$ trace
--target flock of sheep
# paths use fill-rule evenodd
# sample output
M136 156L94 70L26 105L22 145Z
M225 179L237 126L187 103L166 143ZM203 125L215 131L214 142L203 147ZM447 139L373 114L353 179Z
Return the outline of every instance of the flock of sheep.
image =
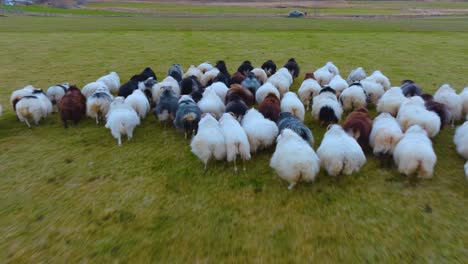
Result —
M30 122L37 123L57 109L66 128L70 120L76 123L86 115L97 121L104 120L113 137L121 144L122 135L132 138L134 129L151 109L160 122L172 122L176 128L187 135L192 135L191 146L192 152L207 166L209 159L233 161L237 172L236 158L238 154L243 161L249 160L257 150L277 145L269 164L279 176L290 183L289 188L293 187L300 181L313 182L321 167L332 177L359 171L366 161L364 150L372 150L373 154L387 161L393 159L400 172L409 176L416 174L420 178L431 178L437 160L431 141L445 126L454 126L454 122L468 117L468 87L460 94L447 84L441 86L434 95L424 94L421 88L411 80L403 81L401 87L391 87L389 79L378 70L369 75L360 67L352 71L346 80L341 77L338 69L331 61L312 73L306 73L297 94L289 90L294 78L299 77L299 64L292 58L279 70L273 61L269 60L255 69L249 61L244 61L231 77L224 61L220 61L214 66L207 62L197 66L191 65L185 73L178 63L169 68L166 78L159 83L151 68L147 68L122 85L118 74L113 72L85 85L81 90L66 83L50 87L46 93L30 85L11 94L10 102L19 120L31 127ZM303 122L309 106L313 116L323 125L328 125L327 132L315 153L313 148L314 140L312 132ZM468 160L468 121L456 129L454 140L458 153ZM379 114L373 121L367 110L368 105L375 105ZM350 112L342 124L338 125L345 111ZM468 178L468 161L465 165L465 173ZM252 107L257 102L258 108Z

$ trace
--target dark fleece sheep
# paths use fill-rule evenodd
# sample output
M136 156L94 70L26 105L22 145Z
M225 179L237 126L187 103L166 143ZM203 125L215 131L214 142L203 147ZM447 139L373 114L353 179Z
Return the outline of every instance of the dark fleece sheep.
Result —
M173 77L177 82L181 82L182 81L183 71L180 64L173 64L169 69L167 75Z
M118 92L118 96L122 96L126 98L128 96L133 93L134 90L138 89L138 87L139 81L135 80L138 78L133 79L133 76L132 79L127 82L120 87Z
M254 69L251 62L249 61L245 61L238 67L237 72L241 73L244 76L246 76L250 71Z
M233 96L235 95L236 96L241 98L247 106L251 107L254 103L254 97L252 93L247 89L238 84L233 84L227 92L226 97L226 103L230 102L231 101Z
M61 118L64 124L64 127L67 128L68 126L67 121L72 119L76 125L86 114L86 98L81 92L76 85L72 85L67 91L60 101L60 105L59 109Z
M294 58L290 58L286 64L283 67L289 70L289 71L293 77L293 78L297 78L299 75L300 70L299 66L295 60Z
M232 94L228 103L227 101L225 112L234 114L234 115L238 120L242 118L248 110L248 106L247 105L238 94Z
M202 85L201 84L198 80L196 76L192 76L182 79L182 81L180 83L181 91L181 95L191 94L194 91L201 89Z
M256 78L255 74L251 72L249 72L245 78L241 83L241 87L242 86L246 88L254 95L255 95L257 90L261 85L260 81Z
M296 117L290 113L288 112L282 112L279 114L279 118L277 123L279 130L279 134L284 129L289 128L303 138L306 142L313 143L313 138L311 130Z
M439 117L441 121L440 129L442 130L445 126L450 124L451 116L451 114L446 105L442 103L435 101L434 100L432 95L428 94L422 94L421 97L423 98L425 102L425 106L428 111L432 111L436 113Z
M339 120L334 110L331 106L325 105L320 109L318 118L322 124L329 124L338 123ZM320 90L319 94L326 93L330 93L336 96L336 91L330 87L326 86Z
M174 121L174 126L180 131L185 132L185 137L186 139L188 134L195 135L198 129L198 124L201 118L202 112L193 99L188 96L187 95L186 99L182 98L178 104L178 108L176 112L176 117Z
M364 108L360 108L350 113L345 120L343 125L343 129L354 137L363 149L367 149L369 145L369 138L372 128L372 120L369 115L368 111Z
M226 65L224 61L221 60L217 62L215 66L220 72L214 79L212 82L213 83L218 82L222 82L224 83L229 87L231 83L231 76L228 71Z
M267 60L266 62L262 64L261 68L265 71L268 77L276 73L277 66L276 65L272 60Z
M406 97L420 96L422 94L422 90L419 86L415 84L415 82L411 80L404 80L403 79L401 88L403 93Z
M163 87L164 91L162 92L157 104L153 112L155 116L160 120L158 121L166 121L167 119L174 120L178 106L178 98L173 90L169 88L165 87Z
M245 78L245 77L241 72L237 72L233 74L230 81L231 84L240 84Z
M281 111L280 106L280 101L276 96L275 94L271 93L269 94L268 94L260 105L258 109L259 112L263 114L264 117L269 119L273 121L273 122L277 122L279 115Z

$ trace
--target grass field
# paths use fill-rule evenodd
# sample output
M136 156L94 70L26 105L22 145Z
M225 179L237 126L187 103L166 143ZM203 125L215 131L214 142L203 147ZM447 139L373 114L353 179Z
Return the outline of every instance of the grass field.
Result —
M268 165L274 149L258 152L248 164L246 173L234 174L233 165L225 162L212 162L205 174L201 162L190 152L189 141L171 127L164 128L150 115L135 131L134 140L119 147L108 130L88 119L65 130L56 113L32 129L18 122L8 103L9 93L28 84L44 88L63 81L84 85L111 71L118 71L123 81L150 65L161 80L171 63L181 63L185 69L191 64L225 59L232 74L243 60L248 59L258 66L269 58L281 64L291 57L297 58L302 72L311 71L329 61L333 61L345 77L355 67L362 66L369 72L379 68L396 86L401 79L414 78L427 92L433 92L442 84L448 82L460 92L468 83L466 72L468 33L467 18L438 18L407 20L358 20L259 18L250 20L231 18L195 18L29 17L0 17L0 102L4 109L0 124L0 263L62 263L66 260L97 263L118 262L280 262L463 263L468 257L468 188L463 173L464 160L457 155L452 140L454 129L445 129L433 140L438 160L433 180L420 181L416 186L408 186L396 169L380 169L378 160L367 154L368 161L362 170L337 182L321 171L315 184L299 184L294 191L287 191L287 183L279 179ZM308 112L305 123L313 130L317 149L324 131ZM294 82L291 90L297 90L302 78Z

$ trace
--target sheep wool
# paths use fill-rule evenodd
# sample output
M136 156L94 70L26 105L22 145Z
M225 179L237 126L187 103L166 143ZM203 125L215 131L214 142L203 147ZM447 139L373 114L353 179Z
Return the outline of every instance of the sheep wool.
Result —
M369 143L373 150L374 155L378 156L385 155L389 155L393 154L394 149L396 145L404 135L396 119L389 113L380 113L374 120L369 140Z
M227 161L229 162L234 161L234 169L237 173L236 159L236 155L240 155L244 163L243 171L246 171L245 165L245 161L251 159L250 150L250 146L247 135L239 123L232 115L228 113L224 113L220 119L219 124L225 140Z
M138 90L133 91L133 93L126 98L125 101L128 104L135 110L141 119L144 119L149 111L151 107L149 102L146 96L141 90L137 89Z
M219 125L218 121L210 114L205 114L201 119L198 125L198 131L190 144L192 153L194 153L204 164L205 171L207 169L207 165L209 160L213 157L217 160L223 160L226 156L226 146L224 136Z
M305 111L304 106L297 96L294 92L287 92L283 97L281 101L281 112L288 112L294 115L295 116L302 122L304 121Z
M317 154L320 160L321 165L327 172L331 176L337 176L343 173L349 175L356 171L359 171L361 167L365 164L366 158L361 148L355 139L350 136L338 125L331 125L325 134L320 146L317 150Z
M380 112L387 112L391 114L392 116L396 116L399 110L401 105L406 99L400 87L392 87L382 95L382 97L378 100L377 107L377 111Z
M312 79L313 78L308 78L303 81L298 91L299 97L302 102L307 110L308 110L311 104L313 98L317 96L322 88L321 87L316 80Z
M278 137L275 151L270 161L270 167L274 169L279 176L281 178L289 182L288 189L292 189L299 181L309 182L313 182L320 169L320 159L309 144L308 144L298 135L293 131L289 129L284 129Z
M122 145L121 138L122 135L127 135L127 139L130 140L133 138L133 131L136 126L140 124L140 119L137 113L130 105L126 103L123 97L116 97L110 106L109 111L107 115L107 121L105 127L111 130L111 134L118 141L118 145L121 146Z
M117 93L121 85L119 76L116 72L112 72L107 75L103 76L96 80L96 82L102 82L106 85L110 92L111 93Z
M431 140L429 139L425 130L417 125L412 125L406 132L394 149L393 157L400 173L410 176L416 173L418 178L431 178L433 174L433 170L436 163L437 159L433 149Z
M463 103L462 99L450 85L446 84L444 84L438 89L434 95L434 100L440 103L442 103L446 105L451 113L452 119L452 124L453 126L455 120L456 121L461 120L462 116L463 107Z
M247 135L249 141L251 153L255 153L259 149L266 148L274 144L276 138L278 134L278 128L276 123L266 118L259 112L256 109L252 108L246 112L246 114L243 118L241 123L243 128Z

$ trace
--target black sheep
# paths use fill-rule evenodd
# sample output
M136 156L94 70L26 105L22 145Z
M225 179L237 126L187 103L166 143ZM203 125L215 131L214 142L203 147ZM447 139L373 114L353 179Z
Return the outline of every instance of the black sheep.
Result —
M300 70L299 66L295 60L294 58L290 58L287 63L282 67L286 68L290 72L293 77L293 78L297 78L299 75Z
M414 81L410 80L403 80L402 83L401 89L403 93L406 97L420 96L422 93L422 89L417 85L416 85Z
M238 68L237 72L239 72L243 74L245 77L252 69L253 71L253 67L250 61L244 61Z
M261 68L266 72L267 76L270 76L276 73L277 66L276 65L272 60L269 60L262 64Z
M138 89L138 87L139 81L135 80L132 76L132 79L127 82L120 87L118 92L118 96L122 96L126 98L128 96L133 93L134 90ZM135 74L134 78L136 76Z

